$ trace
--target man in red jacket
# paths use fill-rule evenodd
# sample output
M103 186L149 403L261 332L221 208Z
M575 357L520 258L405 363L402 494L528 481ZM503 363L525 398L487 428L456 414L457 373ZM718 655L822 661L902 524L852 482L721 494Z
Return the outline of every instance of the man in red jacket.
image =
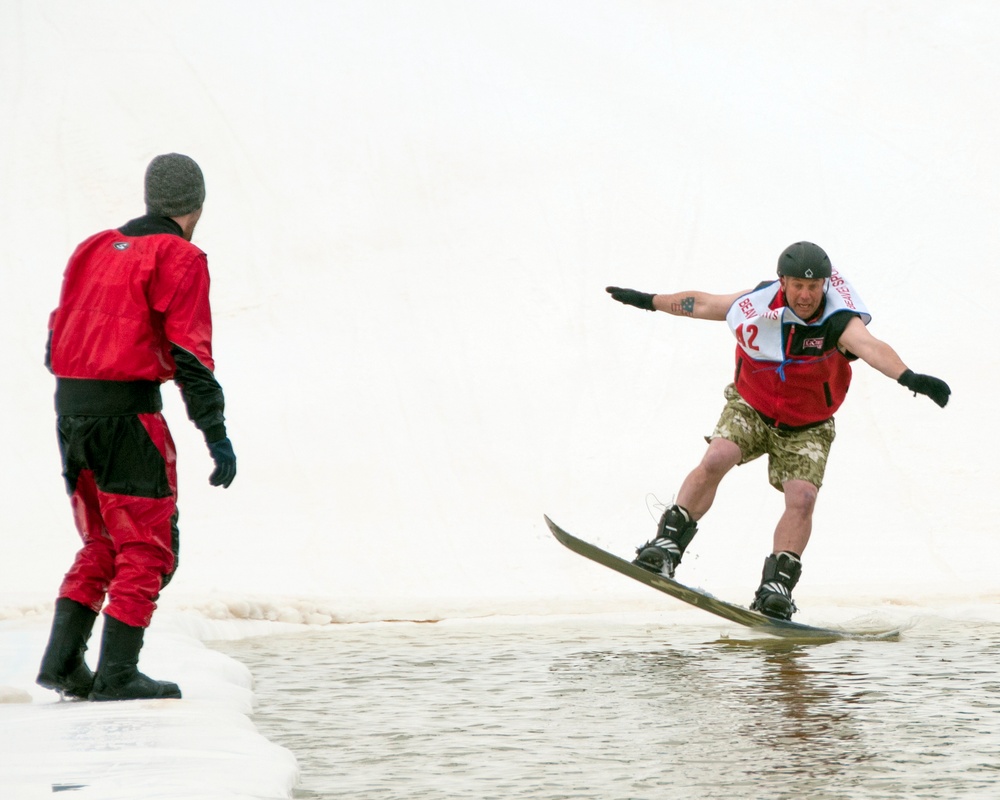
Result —
M616 301L639 308L699 319L726 321L737 340L735 377L724 393L727 402L701 462L685 479L673 504L662 513L655 538L638 549L634 563L670 578L697 530L697 522L710 508L721 480L734 467L768 454L770 483L785 495L785 509L774 532L772 554L766 558L761 582L751 607L769 616L788 620L796 609L790 594L801 574L801 556L811 535L813 510L835 433L833 416L845 398L851 379L851 361L859 358L915 393L927 395L942 408L947 404L951 389L938 378L913 373L889 345L871 335L866 327L871 317L852 286L833 268L827 254L815 244L800 241L786 248L778 259L778 280L763 282L753 290L724 295L693 292L654 295L616 287L606 289Z
M66 267L58 308L51 314L46 362L56 378L55 403L63 473L82 545L59 590L52 630L36 682L72 698L103 700L182 696L177 684L150 679L136 668L144 632L150 623L159 593L176 571L178 551L176 453L162 410L160 384L171 379L178 384L190 418L203 434L215 466L209 482L227 488L236 475L236 460L224 423L224 394L214 375L207 255L190 242L201 213L206 190L200 167L188 156L173 153L154 157L145 173L146 214L117 229L94 234L77 248ZM103 607L105 621L97 674L88 668L83 655L94 623Z

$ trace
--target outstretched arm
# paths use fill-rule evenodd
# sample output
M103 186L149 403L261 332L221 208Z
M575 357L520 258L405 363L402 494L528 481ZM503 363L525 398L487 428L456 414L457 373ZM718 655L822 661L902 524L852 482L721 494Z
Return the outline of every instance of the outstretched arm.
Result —
M730 307L735 300L748 292L740 292L722 295L696 291L691 291L668 294L650 294L617 287L607 287L606 291L617 301L650 311L656 310L679 316L710 320L724 320Z
M942 408L947 404L951 391L945 382L932 376L917 374L908 368L891 346L871 334L859 317L853 317L839 340L842 346L874 368L914 392L927 395Z
M839 340L841 345L871 366L890 378L897 380L907 369L905 364L890 345L872 335L859 317L855 316L849 322Z

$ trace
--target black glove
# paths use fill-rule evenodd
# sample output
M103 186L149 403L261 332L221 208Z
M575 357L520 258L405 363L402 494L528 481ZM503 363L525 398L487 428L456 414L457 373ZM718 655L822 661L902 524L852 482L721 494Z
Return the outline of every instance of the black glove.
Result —
M898 383L914 392L914 396L919 393L929 396L936 404L943 408L948 402L951 391L949 386L943 380L927 375L917 374L908 368L898 379Z
M229 487L236 475L236 459L231 442L228 437L218 441L207 443L208 448L216 466L208 479L211 485L225 488Z
M654 311L653 301L654 295L630 289L625 289L617 287L607 287L606 290L616 301L645 310Z

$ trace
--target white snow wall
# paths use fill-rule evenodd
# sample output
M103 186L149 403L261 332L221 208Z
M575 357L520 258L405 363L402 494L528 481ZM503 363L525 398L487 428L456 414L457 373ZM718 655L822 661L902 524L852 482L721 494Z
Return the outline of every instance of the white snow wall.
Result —
M447 598L485 613L501 598L586 600L628 589L558 547L543 528L542 513L622 554L652 532L646 494L668 501L704 449L731 372L733 343L723 325L650 314L616 304L603 291L610 283L651 291L737 291L772 275L778 252L800 238L821 243L873 311L872 332L891 343L913 369L949 380L955 396L944 412L861 364L842 413L800 591L966 594L995 588L997 496L996 349L985 336L997 286L1000 204L1000 7L989 1L683 2L567 0L270 2L177 0L165 6L115 0L6 0L0 7L0 251L3 400L0 434L0 593L51 598L77 544L59 472L44 343L66 259L80 239L142 213L142 172L152 155L175 150L196 157L207 176L208 198L195 241L209 253L216 325L215 352L240 472L230 491L209 488L210 461L171 384L164 388L181 469L182 568L164 600L215 593L339 597L344 603ZM782 503L758 462L730 476L685 563L689 580L752 591Z

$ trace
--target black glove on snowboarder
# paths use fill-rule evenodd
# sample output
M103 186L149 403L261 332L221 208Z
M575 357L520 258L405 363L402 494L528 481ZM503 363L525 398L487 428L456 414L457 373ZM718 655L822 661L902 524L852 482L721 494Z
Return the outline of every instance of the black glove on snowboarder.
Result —
M898 383L914 392L914 396L919 393L929 396L936 404L943 408L948 402L951 391L949 386L943 381L932 376L915 373L908 368L898 379Z
M654 295L630 289L625 289L617 287L607 287L606 290L616 301L645 310L654 311L653 301Z
M225 488L229 487L236 475L236 459L231 442L228 437L218 441L206 443L216 466L209 479L211 485Z

